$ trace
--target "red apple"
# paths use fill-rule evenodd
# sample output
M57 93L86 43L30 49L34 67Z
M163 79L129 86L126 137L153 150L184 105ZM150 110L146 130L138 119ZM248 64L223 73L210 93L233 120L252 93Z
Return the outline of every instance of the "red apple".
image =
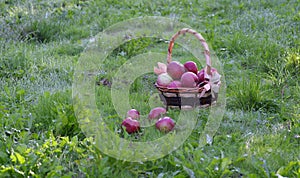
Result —
M193 76L195 82L198 83L199 82L199 78L198 77L195 73L191 73L193 74L189 74Z
M197 74L199 81L198 82L200 83L204 81L205 79L205 73L204 69L201 69Z
M138 132L140 129L140 125L139 121L133 119L129 117L128 117L124 120L123 121L121 125L126 128L126 132L130 134L136 132Z
M167 72L172 78L172 79L176 80L181 78L182 75L185 71L185 67L180 62L176 61L174 61L170 62L167 66Z
M196 74L197 74L198 70L197 64L193 61L188 61L184 64L184 68L185 67L187 71L192 72Z
M171 82L168 86L168 88L176 89L177 88L181 87L181 82L177 80L175 80Z
M152 120L153 119L157 119L161 117L166 113L166 109L162 107L155 107L157 108L153 108L149 113L148 118Z
M192 72L187 72L183 74L181 78L181 84L184 88L185 87L191 88L196 87L196 86L198 79L197 75Z
M139 119L140 118L140 114L136 109L132 109L127 112L127 117L131 117L133 119Z
M162 132L166 132L165 133L170 131L173 130L174 126L175 126L175 122L171 119L173 118L167 117L163 117L165 118L160 118L156 123L155 125L158 130Z

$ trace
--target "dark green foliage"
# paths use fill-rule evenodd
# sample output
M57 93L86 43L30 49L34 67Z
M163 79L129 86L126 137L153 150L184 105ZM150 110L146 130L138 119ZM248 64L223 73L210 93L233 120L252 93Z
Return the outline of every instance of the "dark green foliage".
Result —
M75 114L74 115L73 104L71 99L70 91L65 92L60 92L52 94L45 92L44 95L38 98L38 103L34 106L33 110L34 124L33 130L36 132L43 132L47 130L55 130L55 135L70 136L77 135L80 131Z

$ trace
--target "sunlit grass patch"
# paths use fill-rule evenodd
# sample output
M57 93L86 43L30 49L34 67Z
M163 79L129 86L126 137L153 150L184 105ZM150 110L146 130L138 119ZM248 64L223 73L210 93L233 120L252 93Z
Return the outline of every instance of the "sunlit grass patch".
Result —
M285 58L286 63L286 67L288 71L289 70L296 75L297 78L299 78L300 62L300 51L295 51L297 52L287 52L287 54Z

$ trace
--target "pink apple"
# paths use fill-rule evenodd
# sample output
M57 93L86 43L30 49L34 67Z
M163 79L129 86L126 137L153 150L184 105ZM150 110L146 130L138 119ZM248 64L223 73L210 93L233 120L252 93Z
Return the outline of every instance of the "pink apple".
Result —
M197 75L192 72L187 72L183 74L181 78L181 83L182 87L186 87L191 88L196 87L196 83L197 85L196 81L198 81L198 79Z
M166 109L162 107L155 107L157 108L153 108L149 113L148 117L150 120L154 119L158 119L158 118L162 117L162 114L163 116L166 112Z
M136 109L132 109L127 112L127 117L131 117L133 119L139 119L140 118L140 114Z
M177 88L181 87L181 82L177 80L175 80L171 82L168 86L168 88L176 89Z
M174 61L170 62L167 66L167 72L172 78L172 79L176 80L181 78L182 75L185 71L185 67L180 62L176 61Z

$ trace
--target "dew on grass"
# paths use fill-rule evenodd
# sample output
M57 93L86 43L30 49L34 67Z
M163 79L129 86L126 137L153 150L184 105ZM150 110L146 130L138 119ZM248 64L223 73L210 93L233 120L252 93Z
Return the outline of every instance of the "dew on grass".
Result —
M206 134L206 140L207 144L212 145L213 141L213 139L210 135Z

